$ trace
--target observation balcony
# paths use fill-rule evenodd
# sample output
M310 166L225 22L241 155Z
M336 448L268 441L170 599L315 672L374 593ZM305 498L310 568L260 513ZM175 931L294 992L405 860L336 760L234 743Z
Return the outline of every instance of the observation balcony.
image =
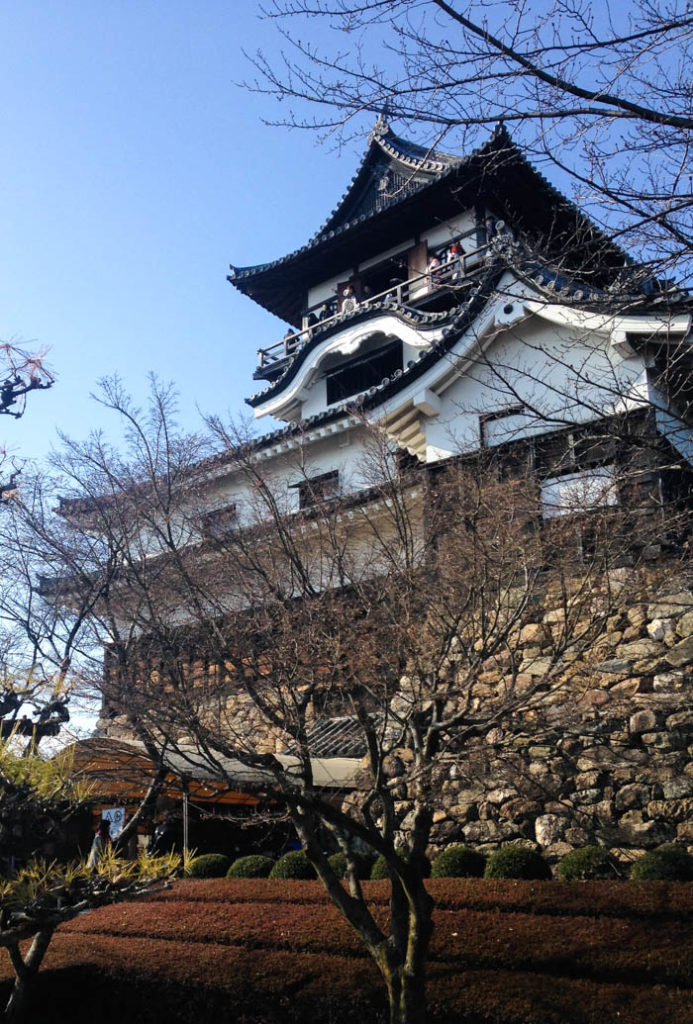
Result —
M320 331L341 320L344 315L357 309L361 310L371 305L416 308L426 307L438 299L451 308L458 303L458 290L464 291L482 271L492 243L487 242L479 247L442 260L433 249L426 270L416 273L378 293L359 298L352 296L336 296L329 302L318 303L307 309L303 317L303 328L294 332L288 332L281 340L266 348L258 348L258 367L254 376L262 377L274 367L292 357ZM433 258L439 261L435 266L431 265Z

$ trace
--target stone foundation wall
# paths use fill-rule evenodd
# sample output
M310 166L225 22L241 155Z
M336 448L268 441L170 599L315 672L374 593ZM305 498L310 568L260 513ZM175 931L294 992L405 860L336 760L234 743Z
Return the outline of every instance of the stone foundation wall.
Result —
M489 850L509 841L535 842L551 860L591 841L603 843L627 858L668 841L693 849L693 598L689 579L672 576L669 586L661 586L662 570L650 588L637 591L631 570L618 570L621 592L603 632L589 649L576 655L564 652L565 675L549 685L538 706L517 709L516 715L442 760L430 784L437 797L431 852L455 841ZM524 620L513 653L522 661L515 685L531 690L546 672L565 616L565 607L548 597L543 608ZM257 752L282 752L287 738L269 726L247 695L230 696L226 713L231 733L249 737ZM504 682L502 658L477 675L471 694L479 707L492 699ZM404 768L403 781L396 788L402 832L406 833L410 808L404 781L409 750L395 751ZM131 733L123 719L107 722L108 735L126 739ZM651 600L640 600L634 595L645 592Z
M549 860L556 860L574 848L593 842L605 844L624 860L668 841L693 849L693 592L679 582L654 594L650 602L627 603L627 583L619 612L609 617L606 630L591 650L571 664L565 680L541 698L541 711L529 709L443 760L432 783L439 796L432 837L432 853L448 843L466 843L489 851L511 841L536 843ZM524 625L517 644L524 658L518 683L544 671L553 646L552 632L560 627L564 610L547 605L542 615ZM481 701L492 692L501 674L497 669L481 675L477 690ZM409 805L405 797L398 806L406 834ZM407 751L396 752L406 760Z

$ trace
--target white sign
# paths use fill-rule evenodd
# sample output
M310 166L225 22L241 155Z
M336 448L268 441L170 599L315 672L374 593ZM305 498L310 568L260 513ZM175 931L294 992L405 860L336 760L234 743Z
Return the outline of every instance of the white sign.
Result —
M120 835L124 825L125 817L125 807L113 807L107 808L101 810L101 819L110 821L110 834L111 838L115 838Z

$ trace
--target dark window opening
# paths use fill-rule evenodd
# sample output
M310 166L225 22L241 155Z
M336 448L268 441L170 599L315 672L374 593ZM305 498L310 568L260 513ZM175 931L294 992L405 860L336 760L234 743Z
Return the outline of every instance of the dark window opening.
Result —
M199 518L200 531L206 540L219 540L229 534L237 525L237 509L234 503L221 508L202 514Z
M327 404L333 404L367 390L371 387L380 385L385 378L402 369L403 357L402 342L397 340L373 352L350 361L326 373L327 394Z
M299 508L303 509L312 507L336 497L339 491L339 472L335 470L320 475L313 478L302 481L297 485L299 497Z

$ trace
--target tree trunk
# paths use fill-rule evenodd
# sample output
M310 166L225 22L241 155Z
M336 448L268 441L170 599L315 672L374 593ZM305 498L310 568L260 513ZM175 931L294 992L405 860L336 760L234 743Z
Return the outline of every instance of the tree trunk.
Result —
M23 960L18 944L7 947L9 952L15 972L15 982L4 1013L4 1021L8 1024L19 1024L23 1017L27 993L38 972L41 963L51 941L54 929L50 927L36 933L27 956Z
M400 935L395 928L385 948L375 957L387 987L390 1014L390 1024L426 1024L426 960L432 929L433 899L426 891L422 880L418 880L407 892L408 912Z

